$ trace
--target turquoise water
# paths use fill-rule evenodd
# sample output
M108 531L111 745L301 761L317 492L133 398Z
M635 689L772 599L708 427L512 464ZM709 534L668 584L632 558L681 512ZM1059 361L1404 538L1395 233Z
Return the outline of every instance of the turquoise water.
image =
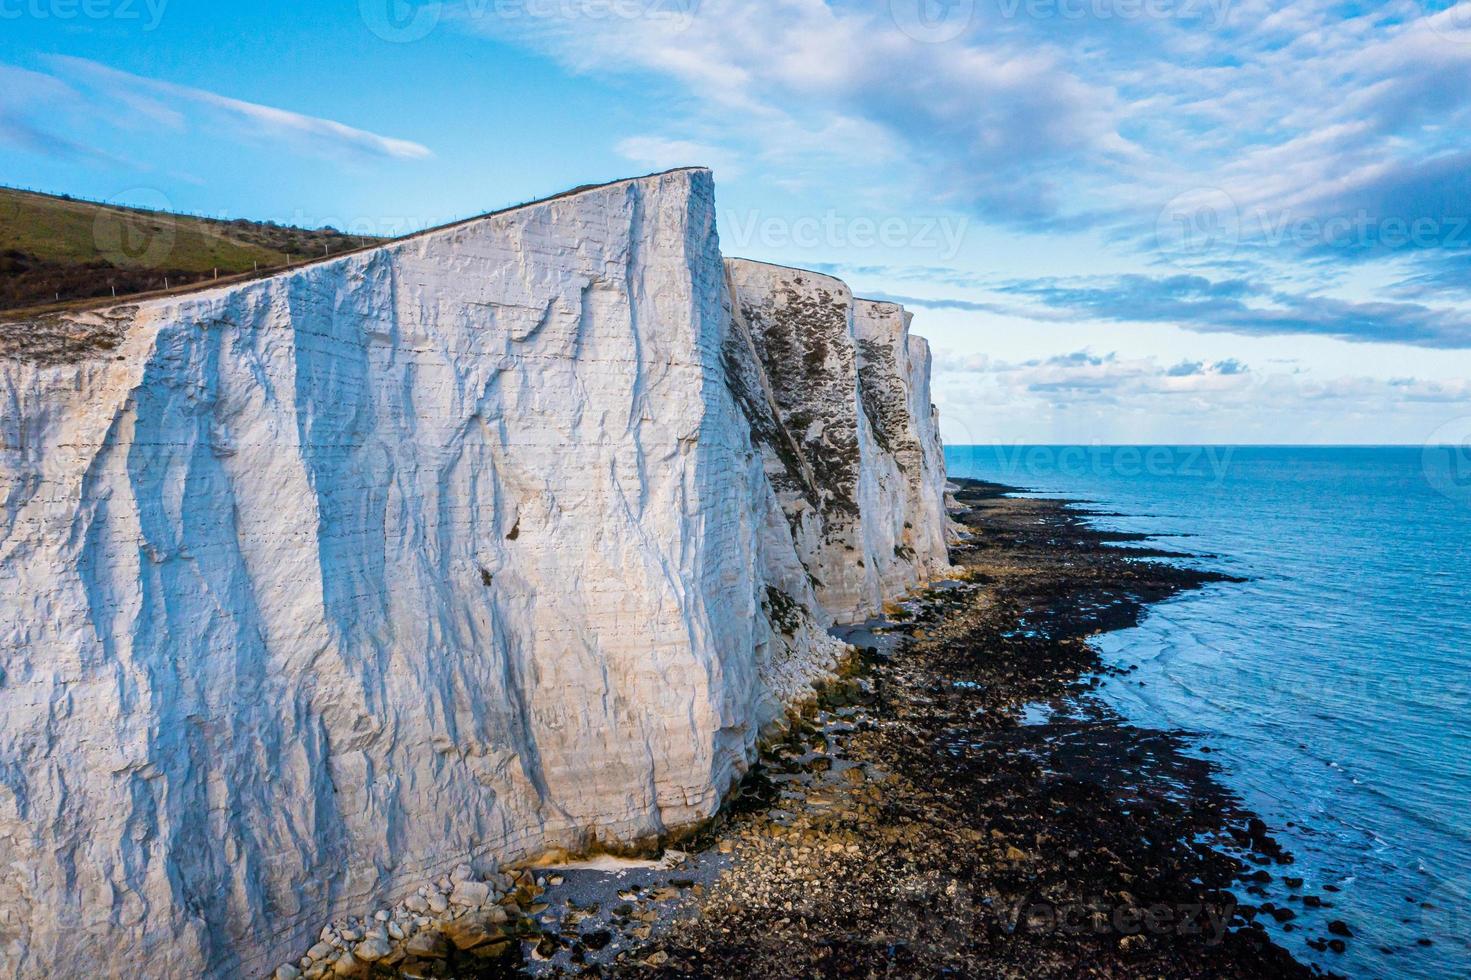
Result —
M1141 669L1104 685L1105 698L1136 724L1190 731L1222 767L1222 779L1271 825L1298 863L1287 871L1336 906L1321 913L1302 910L1293 931L1274 935L1300 958L1354 976L1471 977L1471 633L1471 454L1464 448L1131 448L1006 446L947 448L950 472L1091 502L1095 509L1121 514L1097 519L1104 527L1156 535L1152 544L1205 556L1196 563L1250 579L1246 584L1219 584L1154 607L1140 627L1099 638L1105 661ZM1305 944L1333 918L1345 919L1358 935L1344 955L1314 951Z

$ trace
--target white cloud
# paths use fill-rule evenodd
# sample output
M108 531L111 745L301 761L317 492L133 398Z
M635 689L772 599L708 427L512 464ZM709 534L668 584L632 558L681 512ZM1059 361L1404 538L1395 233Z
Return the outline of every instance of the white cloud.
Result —
M879 182L879 167L896 167L913 175L929 195L1010 215L1053 206L1058 190L1039 175L1038 161L1089 156L1096 161L1128 157L1135 152L1114 126L1113 97L1107 86L1082 82L1066 68L1051 45L1000 40L925 44L903 33L887 12L888 3L831 6L818 0L704 0L694 17L491 17L462 13L461 22L472 30L524 44L555 56L574 71L639 74L675 84L696 110L691 118L671 121L697 131L715 125L745 141L754 155L790 168L858 169Z
M548 53L576 72L633 75L672 95L659 140L728 146L768 183L789 188L847 186L854 196L879 188L894 206L962 208L1000 225L1042 232L1107 227L1115 243L1157 261L1161 211L1180 193L1218 187L1242 214L1227 240L1190 255L1165 254L1176 267L1208 269L1238 248L1260 278L1276 277L1272 262L1327 282L1361 259L1351 248L1328 253L1275 231L1302 218L1329 221L1367 205L1388 206L1412 220L1447 198L1471 214L1471 199L1428 161L1466 151L1471 110L1471 34L1446 13L1430 18L1411 0L1355 9L1329 0L1303 0L1289 8L1264 0L1140 5L1100 0L1065 18L1045 3L980 4L946 43L924 43L899 27L888 0L705 1L678 6L690 16L577 16L583 4L550 5L557 15L498 18L471 3L458 16L469 29ZM1401 261L1430 261L1406 250Z
M49 56L45 60L58 74L86 90L96 108L113 102L125 108L132 118L145 124L179 130L187 127L187 111L202 111L228 130L231 136L290 143L313 153L345 152L367 157L414 160L432 157L432 151L417 142L384 136L332 120L242 100L201 89L148 78L117 70L90 60L66 56ZM98 111L99 116L116 123L119 114Z
M1462 416L1471 397L1471 381L1349 375L1321 378L1294 366L1270 365L1260 372L1231 359L1174 363L1154 356L1127 357L1086 351L1018 362L941 349L936 356L935 394L947 443L954 445L1029 442L1175 443L1312 442L1419 442L1450 419Z
M1171 366L1151 357L1124 359L1113 353L1101 355L1085 349L1067 354L1020 362L1009 362L980 355L965 356L942 350L935 362L939 375L961 374L988 375L992 382L1023 397L1042 395L1057 403L1080 399L1113 402L1123 399L1135 400L1155 396L1191 396L1239 393L1260 385L1248 367L1233 359L1213 363L1183 361Z
M682 139L671 139L655 136L635 136L620 141L615 148L620 155L641 167L654 171L673 169L685 166L707 166L727 179L732 179L745 171L737 154L713 145Z

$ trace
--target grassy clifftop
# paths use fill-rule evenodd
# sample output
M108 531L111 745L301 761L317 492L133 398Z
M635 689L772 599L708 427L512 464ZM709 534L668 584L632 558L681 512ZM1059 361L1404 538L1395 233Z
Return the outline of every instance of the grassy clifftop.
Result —
M213 278L285 265L289 256L295 261L337 253L372 243L378 239L346 235L331 229L311 230L260 222L218 220L90 202L0 187L0 311L92 298L152 291Z

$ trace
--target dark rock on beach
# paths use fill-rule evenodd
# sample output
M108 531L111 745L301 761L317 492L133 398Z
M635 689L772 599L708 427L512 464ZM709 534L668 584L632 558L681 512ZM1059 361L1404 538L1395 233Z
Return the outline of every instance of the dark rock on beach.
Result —
M575 947L533 965L539 975L750 977L1286 977L1315 975L1269 939L1256 912L1236 894L1273 880L1263 866L1290 862L1265 825L1218 785L1212 768L1179 734L1131 727L1090 693L1106 671L1088 637L1136 623L1146 606L1217 578L1168 560L1183 556L1131 544L1130 536L1098 532L1064 502L1012 498L999 486L967 482L958 495L971 539L953 555L960 573L849 635L862 652L768 750L716 821L680 845L691 852L677 879L651 878L606 903L614 915L589 910Z

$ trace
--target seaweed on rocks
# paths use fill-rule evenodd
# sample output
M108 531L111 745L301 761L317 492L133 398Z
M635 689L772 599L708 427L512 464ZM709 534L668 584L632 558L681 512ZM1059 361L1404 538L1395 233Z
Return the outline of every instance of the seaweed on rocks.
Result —
M1156 559L1171 556L1095 530L1063 501L1012 498L997 485L965 482L957 496L971 537L953 556L962 573L903 604L906 613L849 632L860 656L759 764L760 791L712 824L689 863L707 876L673 912L647 913L636 933L593 953L543 963L541 974L743 977L999 976L1012 977L1285 977L1314 975L1268 937L1260 916L1239 894L1259 870L1246 859L1290 862L1265 825L1217 783L1211 763L1190 753L1183 734L1132 727L1089 693L1107 670L1088 637L1136 623L1148 605L1222 577Z

